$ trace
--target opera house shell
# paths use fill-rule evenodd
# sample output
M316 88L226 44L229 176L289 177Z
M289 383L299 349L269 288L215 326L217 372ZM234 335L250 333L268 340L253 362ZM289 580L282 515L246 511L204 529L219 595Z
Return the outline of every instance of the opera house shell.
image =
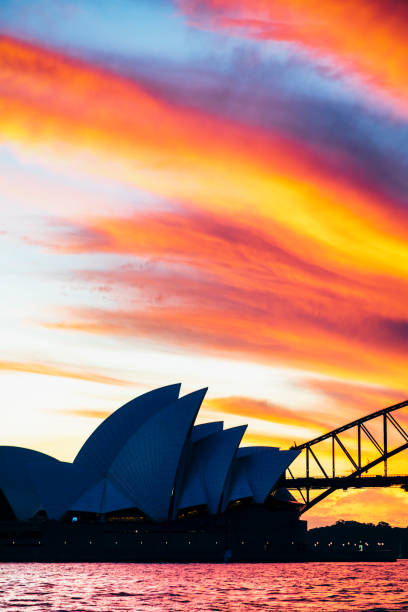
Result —
M280 477L297 455L299 451L260 446L239 447L247 425L224 429L222 421L194 425L207 388L180 397L180 385L176 384L153 390L132 400L114 412L100 424L83 445L72 463L62 462L48 455L28 449L8 446L0 447L0 519L20 522L35 521L36 517L51 523L108 523L133 520L157 530L157 525L167 525L167 530L174 531L174 525L195 525L198 529L190 529L191 533L204 530L216 532L227 516L234 517L234 511L245 508L245 517L241 514L241 527L247 529L255 508L262 509L262 524L282 524L282 516L295 516L296 503L287 491L275 491Z

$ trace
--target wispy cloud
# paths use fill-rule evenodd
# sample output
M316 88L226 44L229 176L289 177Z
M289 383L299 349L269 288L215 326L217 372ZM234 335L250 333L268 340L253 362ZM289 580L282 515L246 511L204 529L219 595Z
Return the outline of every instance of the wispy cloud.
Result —
M278 131L271 133L219 119L203 111L190 110L153 97L137 83L39 49L3 39L0 54L7 71L7 95L2 96L7 120L0 123L3 136L25 145L50 147L62 155L78 147L92 157L82 156L82 165L92 173L105 174L109 165L111 174L119 180L129 181L167 198L193 202L196 207L209 211L224 210L229 214L240 213L250 227L262 224L270 227L281 245L289 245L298 255L308 250L311 260L316 262L317 249L324 249L324 258L333 264L351 267L367 272L374 267L381 273L403 274L408 254L401 226L405 213L399 210L392 218L379 195L367 194L319 164L314 153L300 140L293 140ZM108 163L111 150L115 151L115 165ZM121 99L121 114L117 113L117 99ZM96 96L99 102L96 108L91 103ZM59 95L54 96L57 84ZM373 246L380 242L381 249Z
M405 45L408 11L406 4L398 0L367 0L345 3L340 0L324 3L314 0L307 2L300 0L281 0L272 4L259 0L206 0L199 2L192 0L179 0L179 5L186 13L192 24L198 27L212 27L224 29L229 32L266 41L285 41L298 45L302 51L316 57L333 59L339 71L355 72L367 81L393 94L395 106L400 111L407 112L406 59ZM392 56L392 62L383 62L386 56Z
M93 307L73 308L46 324L53 327L129 337L144 336L201 351L247 355L260 360L358 381L377 382L400 389L405 387L405 300L408 295L406 280L384 276L373 270L369 275L343 270L322 257L319 264L281 247L272 228L255 229L226 215L199 214L186 209L170 214L145 214L129 218L94 219L89 227L81 226L59 239L60 249L75 253L113 253L130 258L129 263L103 270L81 270L73 275L74 282L110 292L106 309ZM389 363L380 357L389 354ZM141 260L136 264L131 259L136 256Z
M102 384L121 386L133 386L137 384L133 381L129 381L80 368L75 369L68 366L58 366L55 364L50 364L34 362L12 361L0 361L0 372L20 372L40 375L75 379Z
M67 409L67 410L60 411L64 414L75 417L80 417L90 419L94 419L103 420L107 418L112 412L106 411L97 410L81 409Z
M283 424L316 429L327 430L327 425L322 414L320 419L315 416L302 411L297 411L281 406L275 404L269 401L237 396L208 399L205 402L205 408L216 412L220 412L230 414L236 414L245 417L261 419L275 423Z

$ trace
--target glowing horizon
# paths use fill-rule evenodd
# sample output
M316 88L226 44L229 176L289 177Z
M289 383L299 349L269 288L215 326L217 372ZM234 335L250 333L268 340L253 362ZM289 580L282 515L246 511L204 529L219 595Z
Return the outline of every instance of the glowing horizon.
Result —
M407 11L399 2L330 2L330 6L299 0L271 3L261 0L180 0L100 2L85 0L42 1L36 8L27 0L5 0L0 21L0 183L2 223L0 242L3 261L2 322L3 444L27 446L69 461L100 419L142 391L181 380L184 393L204 385L210 388L201 413L206 420L224 419L227 425L250 423L244 443L297 444L362 415L406 399L408 271L408 91L405 80ZM408 525L408 504L400 490L347 493L319 504L307 517L311 525L368 515L399 525Z

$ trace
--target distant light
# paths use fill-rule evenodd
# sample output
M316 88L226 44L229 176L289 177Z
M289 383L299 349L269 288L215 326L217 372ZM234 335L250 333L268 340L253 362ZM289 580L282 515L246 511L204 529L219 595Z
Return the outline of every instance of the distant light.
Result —
M72 522L78 522L78 518L77 516L73 516L72 518Z

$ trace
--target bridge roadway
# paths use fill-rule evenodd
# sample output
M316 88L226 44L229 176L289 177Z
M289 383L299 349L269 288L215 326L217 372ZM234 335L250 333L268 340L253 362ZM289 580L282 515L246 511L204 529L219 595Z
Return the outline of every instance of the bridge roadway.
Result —
M368 476L350 475L342 477L306 477L284 478L279 481L279 486L289 489L311 489L311 490L332 488L335 489L362 488L400 486L408 489L408 475L378 475Z

